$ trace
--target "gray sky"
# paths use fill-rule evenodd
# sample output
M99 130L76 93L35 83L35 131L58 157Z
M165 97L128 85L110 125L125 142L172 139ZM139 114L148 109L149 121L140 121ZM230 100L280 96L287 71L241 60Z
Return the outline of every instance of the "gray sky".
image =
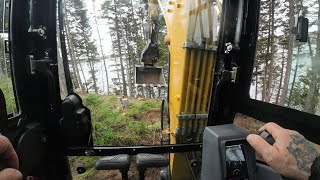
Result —
M88 13L93 32L92 31L92 36L96 41L96 45L99 46L97 28L98 25L100 31L100 34L102 41L103 48L106 55L111 54L111 39L109 35L109 29L106 20L100 18L102 15L101 7L104 1L105 0L95 0L95 4L96 12L93 11L93 1L91 0L87 0L85 1L88 12ZM99 25L95 24L94 18L95 14L97 15L98 23L98 24ZM101 55L100 49L99 47L99 52Z
M97 27L99 28L104 54L107 58L112 52L112 49L111 38L109 34L109 28L105 19L100 18L102 15L101 7L104 1L105 0L95 0L95 4L96 12L93 11L93 1L91 0L86 0L85 2L88 10L88 14L90 22L90 24L92 28L92 38L95 39L96 44L98 51L98 52L101 56L100 42L99 44L98 36ZM95 64L95 67L98 72L97 73L98 84L99 90L103 92L101 93L106 93L106 91L107 87L103 63L102 61L100 62ZM116 78L116 73L110 71L115 70L110 67L114 62L109 59L106 59L107 69L108 69L109 81L109 87L113 85L111 80L112 78ZM84 67L84 71L86 72L86 78L90 77L89 72L89 68L86 64ZM94 15L95 16L96 14L97 18L98 24L95 23Z

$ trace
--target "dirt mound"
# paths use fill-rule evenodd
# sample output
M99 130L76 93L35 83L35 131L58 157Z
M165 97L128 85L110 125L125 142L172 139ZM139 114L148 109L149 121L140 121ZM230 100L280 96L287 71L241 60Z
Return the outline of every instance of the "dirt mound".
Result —
M259 128L265 124L264 122L260 121L248 116L241 114L236 114L235 118L234 119L234 124L247 130L251 133L255 133L258 132Z
M150 112L148 112L144 114L141 116L141 120L149 122L160 122L161 114L160 112L152 111Z

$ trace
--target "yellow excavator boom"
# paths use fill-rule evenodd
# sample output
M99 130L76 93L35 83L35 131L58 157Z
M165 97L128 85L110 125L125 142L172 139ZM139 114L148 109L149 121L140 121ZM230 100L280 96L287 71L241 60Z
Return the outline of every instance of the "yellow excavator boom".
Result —
M168 103L170 114L170 126L168 130L164 130L163 134L170 136L170 144L185 143L192 143L201 142L203 130L207 124L209 103L210 101L216 56L218 35L218 16L221 10L221 2L210 0L171 0L167 1L161 0L149 0L149 22L152 26L148 28L151 33L153 26L152 20L157 17L159 12L156 8L159 6L164 16L167 28L167 34L164 41L168 45L170 53L169 70L169 99ZM189 162L201 162L201 152L193 152L191 153L176 153L170 155L170 167L172 179L191 179L194 175ZM144 52L148 53L152 47L150 43ZM150 38L152 42L152 34Z
M169 131L171 144L182 143L193 143L202 141L202 132L207 123L209 103L210 101L216 55L218 35L218 16L221 9L221 2L210 0L171 0L164 2L160 0L159 4L163 14L164 14L168 33L165 40L169 46L170 56L169 95L170 129ZM188 164L191 158L192 161L201 161L201 156L198 151L193 153L178 153L170 155L170 163L172 179L190 179L192 176Z

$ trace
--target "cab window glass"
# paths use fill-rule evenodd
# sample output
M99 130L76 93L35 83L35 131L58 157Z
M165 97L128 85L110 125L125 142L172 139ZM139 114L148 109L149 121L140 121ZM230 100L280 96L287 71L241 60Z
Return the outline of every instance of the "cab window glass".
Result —
M9 14L9 1L7 0L1 0L0 3L0 88L3 92L6 100L7 112L12 115L16 113L17 112L16 101L15 103L14 92L12 82L11 70L10 63L9 54L5 52L5 42L8 38Z
M320 66L319 62L320 58L320 36L318 32L320 28L319 19L319 2L314 0L308 0L286 1L282 0L278 1L271 1L261 0L261 10L259 32L257 44L256 56L250 93L251 98L295 109L313 114L320 115L319 103L320 89L320 78L319 73Z
M65 37L66 46L72 82L76 93L82 97L84 103L91 111L93 127L93 140L95 146L126 146L149 145L160 145L160 132L161 128L160 117L160 111L162 98L166 98L167 92L167 86L164 86L168 72L168 66L167 62L168 52L167 46L163 42L166 32L165 22L158 5L148 4L147 2L138 0L126 1L100 0L85 1L83 0L65 0L63 10ZM136 75L136 65L140 64L141 53L147 44L149 39L148 28L149 21L148 16L149 7L159 12L156 18L158 27L159 51L159 59L153 72L158 73L157 76L163 78L159 82L160 86L148 86L136 85L135 77ZM143 81L144 74L139 76Z

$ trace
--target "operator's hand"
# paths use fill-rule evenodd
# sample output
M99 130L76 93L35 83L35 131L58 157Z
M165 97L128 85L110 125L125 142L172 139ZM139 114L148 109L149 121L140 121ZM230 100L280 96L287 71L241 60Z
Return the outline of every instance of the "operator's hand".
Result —
M20 180L22 179L22 175L20 171L16 170L19 168L19 163L17 155L12 145L8 139L4 136L0 135L0 166L5 168L0 171L0 180Z
M268 123L262 127L261 127L259 131L268 131L272 136L275 140L275 142L272 146L261 137L257 135L251 134L247 137L247 140L251 146L255 149L257 153L261 155L264 161L269 165L276 171L282 175L291 178L299 180L307 180L311 174L310 169L312 164L315 159L319 154L315 149L302 135L295 131L291 130L285 129L274 123Z

